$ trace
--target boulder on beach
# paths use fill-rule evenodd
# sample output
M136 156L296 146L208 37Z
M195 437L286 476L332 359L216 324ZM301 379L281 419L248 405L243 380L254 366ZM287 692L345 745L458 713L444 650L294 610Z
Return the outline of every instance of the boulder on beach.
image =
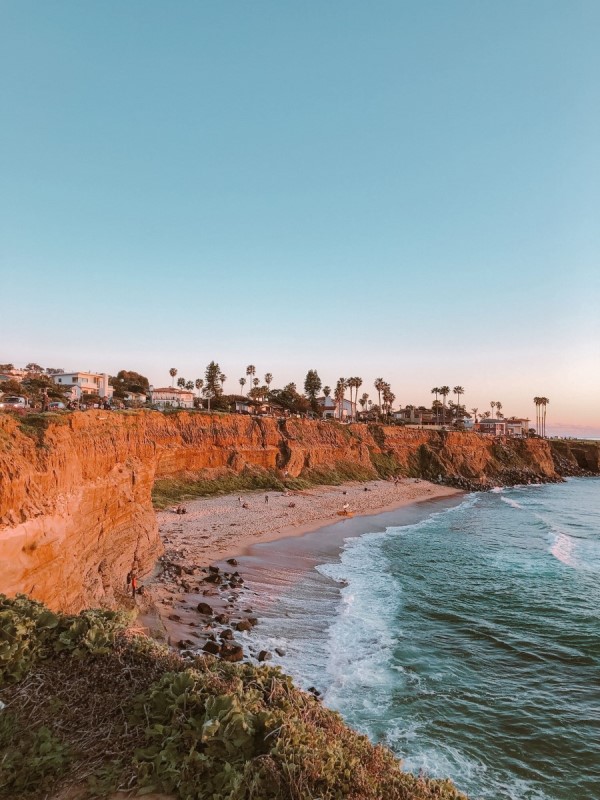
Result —
M272 655L269 651L265 650L261 650L258 655L258 658L257 656L259 662L263 662L272 659Z
M220 654L222 660L230 662L237 662L243 660L243 649L241 645L234 641L231 642L222 646Z
M212 616L213 611L211 606L207 603L203 602L199 602L196 608L199 613Z
M246 631L250 630L253 626L250 622L249 620L240 620L235 626L236 630L241 632L242 631Z
M221 650L221 645L214 641L208 640L203 647L203 651L211 654L216 655L220 654Z

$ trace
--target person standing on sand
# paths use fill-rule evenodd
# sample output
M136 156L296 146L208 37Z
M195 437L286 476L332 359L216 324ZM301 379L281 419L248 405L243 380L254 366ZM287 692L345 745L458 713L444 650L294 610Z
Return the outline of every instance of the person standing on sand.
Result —
M268 495L265 495L265 504L269 505L268 504L269 502L269 498Z
M242 505L242 497L240 497L242 496L238 497L238 501L240 508Z

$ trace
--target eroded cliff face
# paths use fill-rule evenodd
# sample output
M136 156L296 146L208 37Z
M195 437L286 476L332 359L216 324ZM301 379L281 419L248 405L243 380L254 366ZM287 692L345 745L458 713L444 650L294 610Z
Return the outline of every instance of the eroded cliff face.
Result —
M286 471L292 477L349 463L360 466L367 477L390 472L436 479L440 475L447 481L470 488L495 481L505 483L558 477L548 442L536 439L500 444L476 434L435 432L380 426L341 426L337 424L295 420L253 419L245 416L147 412L113 413L98 411L20 420L6 414L0 415L0 591L10 595L23 591L59 610L74 611L90 606L119 604L127 573L136 562L141 575L150 570L161 550L151 499L152 484L158 478L190 474L219 475L225 470L239 472L247 468ZM559 458L577 465L585 456L568 451ZM598 451L585 455L588 466L598 468Z

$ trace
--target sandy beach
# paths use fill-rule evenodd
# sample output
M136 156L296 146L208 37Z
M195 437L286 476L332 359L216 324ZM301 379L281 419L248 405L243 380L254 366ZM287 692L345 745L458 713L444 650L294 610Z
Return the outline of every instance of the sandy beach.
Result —
M350 483L336 487L323 486L301 491L261 493L257 492L200 499L185 502L186 515L179 515L170 510L157 513L160 534L166 549L185 548L193 561L204 565L244 553L249 545L300 534L339 520L345 504L353 516L377 513L418 501L457 494L458 490L417 479L402 479L397 483L381 480L364 483Z
M174 509L157 513L158 524L165 551L153 574L144 580L144 594L137 602L141 612L140 623L155 635L182 649L201 650L210 639L215 651L224 644L223 633L231 642L236 632L256 623L255 612L244 593L244 575L237 570L237 557L242 557L253 545L300 536L322 528L329 530L337 522L348 523L348 519L339 515L346 505L351 518L382 513L420 502L461 494L458 490L417 479L402 479L396 483L382 480L289 492L255 492L201 499L185 502L186 514L177 514ZM240 660L240 650L230 653L232 660Z

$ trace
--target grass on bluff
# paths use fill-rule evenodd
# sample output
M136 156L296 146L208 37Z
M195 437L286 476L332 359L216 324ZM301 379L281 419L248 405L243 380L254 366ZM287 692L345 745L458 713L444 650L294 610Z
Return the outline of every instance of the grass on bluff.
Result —
M229 494L246 491L271 491L302 490L318 485L338 485L350 481L363 481L375 479L376 475L374 471L351 462L338 462L334 468L320 467L305 470L299 478L283 478L279 472L255 468L243 470L239 473L228 472L217 476L199 475L185 475L175 478L163 478L155 482L152 493L154 507L160 510L181 502L197 498Z
M107 611L87 611L75 617L56 614L23 596L11 600L0 594L0 699L6 705L0 712L0 797L15 800L38 800L70 787L80 787L70 800L107 796L118 789L139 796L151 791L164 792L179 800L435 800L466 800L449 781L430 780L404 773L391 753L348 728L339 715L323 707L312 695L299 690L275 667L228 664L207 656L185 659L146 638L134 636L126 630L127 616Z

